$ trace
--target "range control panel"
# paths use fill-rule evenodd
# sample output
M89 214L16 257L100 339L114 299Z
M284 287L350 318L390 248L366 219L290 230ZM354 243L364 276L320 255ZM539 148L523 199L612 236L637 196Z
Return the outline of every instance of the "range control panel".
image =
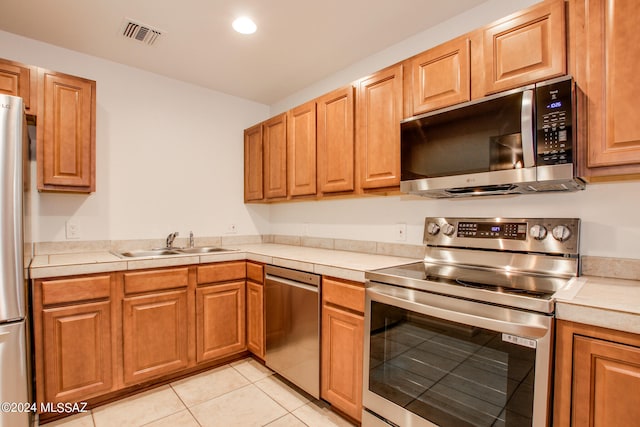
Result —
M464 222L459 222L457 229L457 237L493 238L500 238L522 240L526 240L527 234L527 223L500 223L496 222L492 223Z
M572 163L573 143L572 121L573 111L573 84L571 78L561 81L536 87L537 159L537 165L552 165L568 163Z
M580 219L574 218L463 218L427 217L425 220L424 243L430 246L485 249L492 250L577 255L579 250L579 237Z

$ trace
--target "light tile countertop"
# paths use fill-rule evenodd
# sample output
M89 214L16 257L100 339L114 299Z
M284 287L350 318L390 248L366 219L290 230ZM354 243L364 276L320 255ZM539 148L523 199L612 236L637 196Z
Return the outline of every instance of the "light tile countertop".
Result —
M124 259L106 251L43 255L35 256L30 267L31 278L42 278L173 266L247 259L355 281L364 282L364 271L414 262L420 259L279 244L258 244L224 245L234 251L202 255L177 255L138 259ZM556 318L640 334L640 281L589 276L583 276L572 280L568 286L556 294Z
M618 279L589 276L583 276L574 280L568 288L556 294L556 318L586 324L640 334L640 282L635 280Z
M120 271L226 261L241 260L245 259L356 281L364 282L364 271L419 261L419 259L393 256L278 244L246 244L242 245L224 245L234 251L195 255L175 255L144 258L137 258L124 259L110 252L103 251L66 254L39 255L33 258L30 269L31 278L40 278Z

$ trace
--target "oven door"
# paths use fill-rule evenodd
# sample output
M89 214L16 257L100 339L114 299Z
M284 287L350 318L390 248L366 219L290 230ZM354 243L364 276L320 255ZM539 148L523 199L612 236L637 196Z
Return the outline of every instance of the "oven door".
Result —
M363 400L364 409L363 419L385 420L398 426L526 426L547 426L549 417L549 386L552 358L552 335L553 317L372 282L368 282L366 291L364 381Z

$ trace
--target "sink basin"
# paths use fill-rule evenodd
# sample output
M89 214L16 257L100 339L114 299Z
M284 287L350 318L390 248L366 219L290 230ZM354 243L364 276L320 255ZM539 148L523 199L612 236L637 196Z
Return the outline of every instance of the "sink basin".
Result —
M218 247L195 247L191 248L184 248L177 250L182 253L193 254L200 254L213 253L218 252L233 251L233 249L229 249Z
M137 258L152 257L173 255L196 254L205 254L212 253L233 251L235 249L229 249L218 247L195 247L191 248L162 248L146 250L135 250L119 252L112 252L116 255L122 258Z
M116 254L122 257L128 258L151 257L156 256L177 255L181 253L176 250L172 249L152 249L150 250L134 250L130 251L118 252Z

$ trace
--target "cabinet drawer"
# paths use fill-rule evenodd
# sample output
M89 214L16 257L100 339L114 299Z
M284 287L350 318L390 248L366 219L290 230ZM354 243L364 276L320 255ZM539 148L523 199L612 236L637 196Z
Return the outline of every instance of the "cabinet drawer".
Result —
M201 266L197 266L197 283L201 284L242 279L246 278L246 261L240 261L238 262L227 262Z
M108 299L110 296L110 291L111 275L103 275L101 276L83 277L79 278L42 281L42 302L44 306L74 302L99 299Z
M173 269L127 273L124 274L124 290L125 294L141 293L151 291L184 287L188 286L188 268L177 268Z
M323 302L329 303L350 309L359 312L363 313L365 304L365 291L364 284L356 282L346 281L339 281L336 279L327 278L323 278L322 286Z
M264 277L264 267L263 265L250 262L247 262L246 267L246 275L248 279L258 283L263 283Z

